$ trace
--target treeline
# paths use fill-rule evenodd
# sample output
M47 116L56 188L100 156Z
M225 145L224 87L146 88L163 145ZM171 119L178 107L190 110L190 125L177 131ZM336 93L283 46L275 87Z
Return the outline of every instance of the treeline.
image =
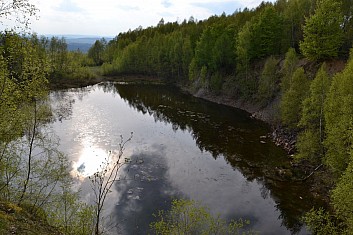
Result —
M353 197L350 191L353 186L353 58L349 58L353 40L353 2L349 0L278 0L274 3L261 3L257 8L238 10L231 15L213 16L203 21L198 21L191 17L188 21L167 23L162 19L157 26L144 29L140 28L120 34L113 40L105 44L98 41L91 49L102 67L103 74L108 75L131 74L141 74L159 77L169 81L190 86L195 90L201 89L233 96L237 99L247 99L265 106L278 99L279 104L274 113L278 113L275 124L280 125L298 135L297 139L295 159L308 161L315 168L325 167L336 184L331 196L334 212L330 214L321 210L313 211L307 215L306 221L315 234L350 234L353 229ZM347 62L343 71L335 74L334 64L339 60Z
M21 221L12 222L18 217L2 211L9 206L11 213L28 213L45 225L55 227L61 234L101 234L105 231L103 222L105 216L102 212L106 196L110 191L111 186L106 182L116 182L109 177L103 177L112 169L118 170L124 163L120 160L124 143L120 143L118 149L119 155L117 161L114 156L110 156L90 178L92 192L95 197L93 201L87 204L82 201L79 190L74 190L75 179L71 174L71 165L66 156L58 150L59 141L48 125L56 118L50 102L49 91L50 83L67 79L76 80L89 79L91 73L87 65L92 64L85 54L78 51L68 52L65 40L55 37L50 39L32 34L19 35L11 31L0 33L0 234L7 234L13 231L24 234L29 231L21 231L23 225ZM110 161L113 157L115 161Z
M0 202L5 202L16 213L22 210L32 214L36 218L40 218L66 234L89 234L94 223L94 208L80 201L79 193L71 190L74 181L70 173L70 164L65 155L58 151L58 141L47 126L53 117L49 100L48 77L53 76L60 72L67 71L68 61L64 56L71 56L65 53L65 45L64 40L39 38L35 35L27 36L20 36L11 32L0 34ZM12 216L2 212L0 212L0 233L10 233L12 222Z
M255 9L248 9L238 10L232 15L213 16L203 21L198 21L191 17L188 21L167 23L162 19L157 26L144 29L140 27L132 31L121 33L113 40L108 43L97 42L90 50L97 65L103 64L103 72L107 75L134 73L139 73L156 76L174 81L203 78L203 86L216 90L225 82L225 75L231 75L231 77L240 80L236 83L239 94L250 95L256 93L257 80L251 81L253 63L272 55L279 56L283 55L291 48L313 60L324 60L339 56L347 59L353 39L352 4L350 0L334 1L291 0L281 0L274 3L263 3ZM317 38L325 38L324 42L320 42Z
M23 61L23 56L20 54L23 53L23 48L25 44L31 43L35 49L36 56L42 60L46 66L42 69L47 72L47 79L58 79L62 78L73 79L86 79L93 76L88 67L93 65L94 63L87 55L79 51L69 51L65 38L53 37L49 38L44 36L38 36L35 34L28 34L20 35L12 31L0 32L0 45L3 52L3 57L10 60L10 61L14 67L9 68L10 72L16 74L15 77L18 77L21 70L21 65Z

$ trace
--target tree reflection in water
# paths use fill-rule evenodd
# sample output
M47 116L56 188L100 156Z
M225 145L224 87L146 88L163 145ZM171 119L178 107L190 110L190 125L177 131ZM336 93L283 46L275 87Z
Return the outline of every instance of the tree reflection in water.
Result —
M83 89L74 89L67 91L52 92L52 97L57 100L52 104L61 107L62 122L57 118L57 127L64 140L66 149L72 149L73 161L79 162L79 158L85 138L92 138L91 145L107 152L114 149L114 136L133 131L136 135L133 140L134 144L127 155L134 161L142 160L141 164L132 164L120 173L127 179L117 183L107 210L112 211L113 221L118 221L121 230L128 234L144 234L153 218L151 214L155 213L160 209L169 209L172 197L189 197L207 204L214 213L220 213L228 219L242 217L251 221L251 225L262 234L284 233L303 233L300 217L318 201L310 197L309 189L298 182L294 182L278 173L280 169L290 169L290 164L284 151L276 146L268 139L264 145L262 137L270 131L268 126L260 121L252 120L247 113L236 109L195 98L172 87L160 85L143 85L103 83ZM90 193L85 188L82 193Z
M259 137L268 134L270 128L262 122L250 119L247 113L237 110L238 115L234 115L234 108L224 106L204 101L193 97L180 91L175 91L175 87L139 85L124 85L116 84L115 86L121 98L125 100L131 107L143 113L154 117L155 122L171 123L174 131L180 130L189 132L192 136L201 151L210 152L214 158L223 157L234 168L240 171L247 180L261 182L261 194L264 199L270 196L276 203L276 208L280 213L281 224L286 227L294 234L299 232L303 224L300 219L304 212L310 209L314 203L322 203L310 197L309 189L300 183L294 182L279 175L277 169L290 169L289 161L284 151L276 147L271 142L264 144L260 142Z

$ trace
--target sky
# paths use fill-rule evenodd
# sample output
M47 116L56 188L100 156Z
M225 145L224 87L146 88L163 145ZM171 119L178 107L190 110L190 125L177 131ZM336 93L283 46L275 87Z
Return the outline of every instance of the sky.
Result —
M181 22L191 16L198 20L206 19L212 15L220 15L223 11L227 14L232 14L236 9L251 8L258 6L262 0L29 0L40 10L38 20L32 20L31 30L41 35L55 34L53 35L82 35L115 36L130 29L132 30L141 26L144 28L151 26L155 26L163 18L165 22Z

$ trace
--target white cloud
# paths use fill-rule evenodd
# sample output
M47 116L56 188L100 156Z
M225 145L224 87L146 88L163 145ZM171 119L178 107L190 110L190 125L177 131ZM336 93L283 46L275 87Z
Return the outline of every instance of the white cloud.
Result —
M236 9L248 6L249 8L256 7L262 0L178 0L98 0L36 0L32 2L40 9L40 20L32 23L32 30L41 34L83 34L92 35L113 36L129 29L134 29L141 25L144 28L158 23L162 17L166 22L187 19L191 16L200 20L207 18L212 15L221 13L222 7L229 8L222 10L228 13L233 13Z

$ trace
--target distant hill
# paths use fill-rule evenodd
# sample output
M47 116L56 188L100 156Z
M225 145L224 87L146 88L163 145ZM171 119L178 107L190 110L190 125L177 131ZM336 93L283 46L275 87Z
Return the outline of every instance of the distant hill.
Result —
M48 35L46 36L50 38L53 36L60 37L58 38L64 37L68 45L68 50L70 51L74 51L79 50L84 53L87 53L90 47L94 44L96 40L101 40L99 39L104 38L100 36L96 36L78 35ZM103 37L106 39L107 41L108 42L113 39L113 37Z
M71 51L79 50L84 53L88 52L89 48L94 44L96 40L100 40L102 37L79 37L66 37L64 36L68 45L68 50ZM108 42L114 38L111 37L104 37L107 41Z
M86 53L87 53L90 47L94 44L96 40L100 40L100 38L71 38L69 39L65 38L68 45L68 50L71 51L75 51L79 49L81 52Z

